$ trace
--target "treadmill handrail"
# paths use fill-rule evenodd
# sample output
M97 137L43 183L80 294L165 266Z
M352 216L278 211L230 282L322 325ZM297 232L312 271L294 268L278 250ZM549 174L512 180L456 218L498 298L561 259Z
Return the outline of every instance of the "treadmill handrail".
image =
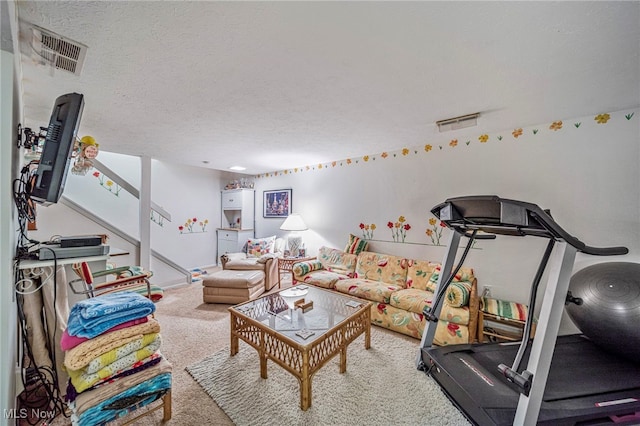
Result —
M581 252L591 255L609 256L614 255L623 255L628 253L628 248L623 246L609 247L597 247L589 246L570 234L557 224L550 215L536 204L503 198L493 195L485 196L467 196L451 198L433 208L431 212L451 229L465 236L469 229L476 229L495 234L517 235L524 236L529 235L563 240ZM512 214L508 217L512 223L505 222L503 217ZM467 210L471 211L474 215L464 216ZM500 217L495 216L498 210ZM485 209L485 215L481 215Z

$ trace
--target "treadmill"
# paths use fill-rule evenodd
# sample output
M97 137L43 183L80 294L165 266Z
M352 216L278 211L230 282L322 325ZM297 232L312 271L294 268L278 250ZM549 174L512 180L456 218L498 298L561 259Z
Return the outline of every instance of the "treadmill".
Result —
M431 212L452 230L447 253L444 259L432 306L423 310L427 321L416 360L417 367L433 377L450 399L472 423L479 425L565 425L640 424L640 365L601 349L583 335L557 336L565 303L582 303L579 299L573 298L568 290L576 253L605 256L627 254L629 249L622 247L597 248L588 246L562 229L545 210L534 204L492 196L466 196L449 199L433 208ZM468 344L436 347L432 344L446 289L461 266L475 239L492 239L497 235L542 237L549 240L532 284L529 301L529 312L521 343ZM529 338L539 283L548 264L548 277L534 339ZM458 264L454 264L460 240L464 237L469 240Z

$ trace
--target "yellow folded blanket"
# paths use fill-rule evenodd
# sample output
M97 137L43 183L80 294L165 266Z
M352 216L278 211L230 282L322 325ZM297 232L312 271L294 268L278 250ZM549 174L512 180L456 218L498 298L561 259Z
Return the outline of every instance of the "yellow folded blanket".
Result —
M108 352L95 359L85 368L78 370L69 370L68 373L72 383L78 393L82 392L102 380L114 375L119 371L132 365L136 362L148 357L159 349L161 344L161 339L160 334L156 333L145 335L142 338Z
M101 386L95 389L79 394L75 401L70 404L75 414L79 415L86 410L101 402L114 396L127 389L163 373L171 372L172 368L171 365L164 357L160 363L130 376L123 377L106 386Z
M78 370L88 365L94 359L101 355L132 341L139 339L146 334L156 333L160 332L160 326L157 320L150 318L147 322L100 335L92 339L86 341L66 352L64 362L65 367L70 370Z

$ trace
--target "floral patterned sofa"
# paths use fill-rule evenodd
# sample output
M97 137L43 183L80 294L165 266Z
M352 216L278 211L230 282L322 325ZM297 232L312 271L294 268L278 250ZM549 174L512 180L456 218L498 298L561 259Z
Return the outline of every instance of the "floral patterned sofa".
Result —
M372 323L420 339L426 323L423 314L424 307L432 303L441 264L422 260L415 260L384 254L364 251L357 255L326 247L321 247L316 260L307 261L296 263L293 267L294 280L351 295L372 302L371 315ZM434 340L436 345L446 345L464 343L471 343L476 340L478 308L477 281L471 268L461 268L447 291Z

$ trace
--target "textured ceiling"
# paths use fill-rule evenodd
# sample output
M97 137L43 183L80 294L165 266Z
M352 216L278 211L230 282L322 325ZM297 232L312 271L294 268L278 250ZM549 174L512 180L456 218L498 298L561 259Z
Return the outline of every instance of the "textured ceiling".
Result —
M22 49L22 76L25 126L35 127L47 125L54 98L73 91L85 94L85 107L79 135L92 134L106 151L136 155L187 164L223 170L236 164L247 167L246 173L255 174L415 146L434 141L632 107L640 106L640 2L256 2L16 1L20 24L32 23L89 46L84 68L79 77L36 64L27 49ZM478 127L439 135L434 121L481 111Z

